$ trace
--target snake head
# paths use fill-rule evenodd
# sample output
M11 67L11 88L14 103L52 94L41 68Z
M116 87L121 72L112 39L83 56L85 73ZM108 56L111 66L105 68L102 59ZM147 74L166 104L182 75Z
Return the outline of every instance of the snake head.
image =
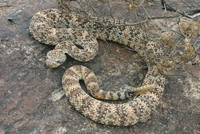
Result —
M65 62L66 60L66 56L64 52L60 49L56 49L49 51L47 54L46 65L50 68L55 68L59 66Z

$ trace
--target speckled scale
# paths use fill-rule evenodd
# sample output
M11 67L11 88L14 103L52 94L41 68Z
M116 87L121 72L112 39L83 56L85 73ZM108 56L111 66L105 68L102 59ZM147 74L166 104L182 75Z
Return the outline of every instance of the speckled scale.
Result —
M107 19L102 20L101 24L92 21L84 18L80 18L77 14L62 14L62 12L56 9L48 9L35 14L31 20L29 30L33 37L40 42L51 45L55 45L55 49L48 52L46 62L47 66L54 68L59 66L66 61L66 53L75 59L81 61L88 61L94 58L98 50L98 45L96 38L107 40L111 40L125 45L137 51L146 61L148 66L148 72L141 87L134 89L134 91L129 90L127 91L119 91L115 92L111 91L105 91L100 89L95 75L91 70L83 66L74 66L68 69L64 74L62 80L63 87L70 102L75 109L87 117L98 123L117 126L128 126L133 125L138 122L143 122L147 120L154 109L156 108L163 93L164 86L167 81L164 76L159 73L156 66L149 66L149 58L144 52L149 52L146 54L157 55L163 55L162 49L157 49L156 44L151 42L143 46L146 36L142 31L142 30L133 26L124 26L104 28L101 26L104 25L120 24L124 22ZM102 100L117 100L130 99L127 103L114 104L101 101ZM84 80L88 91L90 94L89 96L81 87L78 80ZM143 91L144 93L134 98L131 96L138 91ZM84 49L81 49L74 44L77 44Z
M73 66L66 70L63 76L62 80L63 88L66 93L66 95L70 102L75 108L75 109L81 113L85 116L93 120L94 121L102 124L118 126L128 126L133 125L138 122L143 122L147 120L150 116L153 110L155 109L159 102L159 100L162 95L164 88L164 84L166 83L166 79L157 72L155 67L150 68L146 77L145 78L145 83L143 83L143 86L147 85L151 85L153 84L158 85L153 89L148 91L138 97L134 98L130 98L130 100L126 103L114 104L102 101L97 99L106 99L104 98L100 98L92 94L93 88L89 87L90 83L95 83L98 89L97 90L105 93L105 94L115 94L115 92L109 91L104 91L99 89L98 85L97 80L91 80L93 81L87 79L91 77L96 78L94 74L90 69L80 65L76 65L78 66ZM91 95L96 97L95 99L89 95L82 89L80 85L79 80L85 81L88 91ZM121 90L120 94L124 94L126 92ZM110 95L110 100L116 100ZM151 80L152 79L160 79L159 81ZM153 76L149 75L154 72Z
M85 18L81 18L81 17L75 14L65 14L60 11L56 9L48 9L37 13L32 17L29 28L30 32L34 38L40 42L50 45L56 45L55 49L49 52L51 54L47 54L47 58L46 62L47 66L51 68L55 68L59 66L65 62L66 58L65 54L67 54L79 61L88 61L94 58L98 51L98 47L97 38L105 40L111 40L125 45L135 50L142 49L140 44L143 42L146 36L142 30L133 26L128 26L110 27L106 28L102 26L125 23L119 20L107 19L102 19L102 22L98 23ZM74 44L77 44L83 48L82 50Z

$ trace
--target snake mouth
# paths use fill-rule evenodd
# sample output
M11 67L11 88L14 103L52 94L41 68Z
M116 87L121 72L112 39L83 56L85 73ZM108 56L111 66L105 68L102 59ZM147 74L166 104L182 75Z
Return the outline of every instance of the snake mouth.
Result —
M54 61L47 59L46 60L46 65L50 68L55 68L61 65L63 63L55 61Z

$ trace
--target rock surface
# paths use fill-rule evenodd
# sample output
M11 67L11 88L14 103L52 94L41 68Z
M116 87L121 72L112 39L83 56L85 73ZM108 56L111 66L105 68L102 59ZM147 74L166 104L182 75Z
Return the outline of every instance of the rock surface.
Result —
M146 72L144 64L140 59L137 54L124 48L123 46L116 43L110 42L99 41L100 48L96 58L86 63L81 63L69 58L65 64L56 69L50 69L45 66L45 55L52 47L40 43L31 37L28 28L31 17L37 12L49 8L57 8L57 4L55 0L44 1L32 0L13 0L5 1L0 2L0 97L0 134L37 134L41 133L56 134L67 134L78 133L82 134L95 133L103 134L110 133L122 133L126 134L133 133L193 133L197 134L200 133L200 67L196 65L188 67L188 73L184 72L179 72L173 75L166 86L165 92L160 107L153 115L151 119L144 123L139 123L130 127L115 127L98 124L88 119L80 114L71 106L66 97L62 97L58 102L52 102L51 97L52 92L61 87L61 77L65 70L71 66L79 64L84 65L92 69L97 76L100 86L107 91L111 89L116 90L130 86L136 86L140 84ZM154 5L146 8L154 15L163 12L160 5ZM115 2L114 6L118 5Z

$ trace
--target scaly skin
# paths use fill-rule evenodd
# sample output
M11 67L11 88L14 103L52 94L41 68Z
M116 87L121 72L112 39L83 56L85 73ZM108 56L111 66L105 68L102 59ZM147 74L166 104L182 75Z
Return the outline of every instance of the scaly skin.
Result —
M96 98L103 99L113 100L122 99L121 96L126 96L126 91L116 92L108 91L104 91L99 88L96 78L93 72L87 68L78 64L77 66L73 66L66 70L63 76L62 80L63 88L66 93L66 95L70 102L73 107L85 116L96 122L103 124L109 125L120 126L128 126L133 125L138 122L143 122L147 120L150 116L152 112L156 108L163 93L166 80L158 71L156 67L154 66L150 68L144 80L144 82L140 90L145 89L152 89L142 94L135 98L131 98L127 103L117 104L113 104L101 101L94 98L89 95L82 89L80 85L79 80L83 80L85 83L87 88L91 95L95 96ZM155 84L155 89L154 87ZM124 99L127 97L123 98Z
M48 51L46 63L48 67L53 68L60 66L66 59L66 53L75 59L81 61L88 61L94 58L98 50L98 44L96 40L97 38L107 40L111 40L122 44L138 52L139 55L144 58L148 66L148 72L141 87L136 89L138 90L144 92L137 97L133 98L132 95L137 93L131 90L114 92L101 90L98 85L95 75L87 68L83 66L74 66L70 68L64 73L62 81L65 92L67 97L76 110L94 121L102 124L118 126L128 126L133 125L138 122L143 122L147 120L158 104L163 93L164 87L167 81L163 75L158 72L156 65L151 65L151 57L154 55L160 56L164 55L162 48L159 48L157 43L149 42L144 45L146 36L142 30L133 26L121 26L117 27L103 28L102 25L124 24L120 21L111 19L103 19L101 24L84 18L80 18L77 14L64 14L60 11L56 9L49 9L36 13L33 17L30 23L30 32L34 38L40 42L51 45L55 45L55 49L49 52ZM119 104L112 104L96 99L111 100L117 100L130 99L127 103ZM78 80L84 80L89 93L96 98L94 98L87 94L81 87ZM82 49L76 46L75 43L82 47Z

